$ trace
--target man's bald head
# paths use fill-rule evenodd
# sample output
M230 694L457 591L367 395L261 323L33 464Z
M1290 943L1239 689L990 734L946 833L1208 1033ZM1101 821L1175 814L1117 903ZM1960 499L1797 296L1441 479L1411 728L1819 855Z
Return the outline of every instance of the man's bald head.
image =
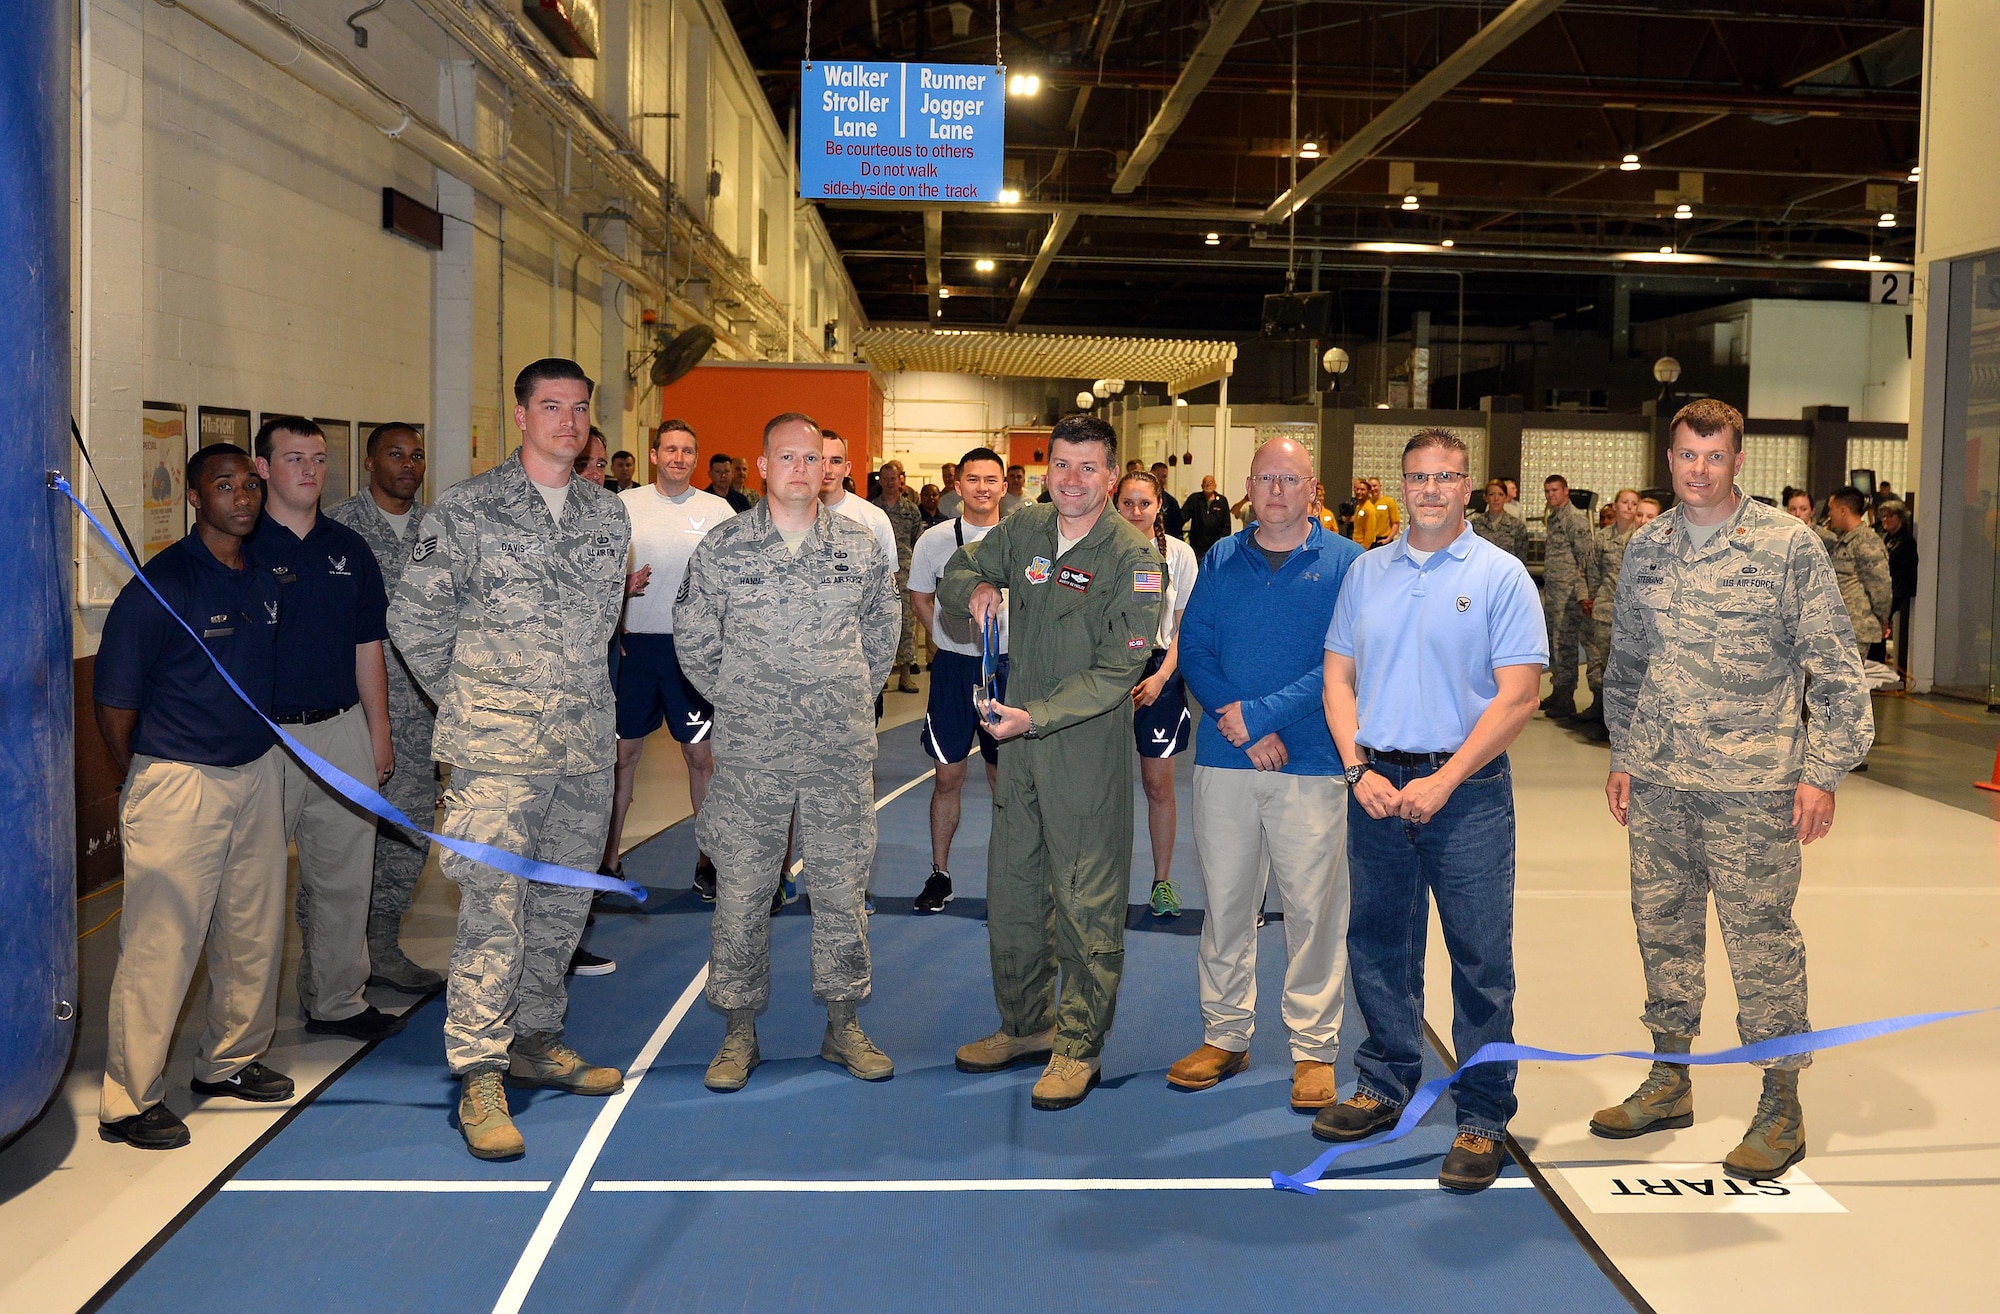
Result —
M1293 438L1279 437L1266 442L1254 454L1251 469L1252 476L1267 470L1289 472L1308 479L1313 477L1312 458L1305 446Z

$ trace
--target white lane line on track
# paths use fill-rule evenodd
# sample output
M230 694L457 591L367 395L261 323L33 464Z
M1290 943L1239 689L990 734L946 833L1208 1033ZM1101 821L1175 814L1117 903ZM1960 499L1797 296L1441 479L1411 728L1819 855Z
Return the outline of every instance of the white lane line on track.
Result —
M594 1121L493 1309L495 1314L518 1314L614 1127L645 1074L705 986L709 970L705 963L648 1041L628 1071L624 1088L612 1097ZM875 801L877 811L935 774L934 767Z
M662 1180L596 1181L590 1189L597 1193L674 1194L756 1194L985 1193L1111 1191L1274 1191L1271 1178L1228 1178L950 1179L856 1180L742 1180L738 1181ZM1322 1193L1376 1191L1438 1191L1437 1182L1428 1178L1322 1180L1314 1184ZM1496 1181L1491 1189L1533 1189L1529 1179L1509 1177Z
M224 1192L297 1193L544 1193L552 1186L551 1181L489 1181L438 1179L233 1179L221 1187Z
M567 1169L494 1308L495 1314L518 1314L613 1129L655 1059L701 993L710 972L705 962L643 1047L626 1075L623 1089L608 1098Z

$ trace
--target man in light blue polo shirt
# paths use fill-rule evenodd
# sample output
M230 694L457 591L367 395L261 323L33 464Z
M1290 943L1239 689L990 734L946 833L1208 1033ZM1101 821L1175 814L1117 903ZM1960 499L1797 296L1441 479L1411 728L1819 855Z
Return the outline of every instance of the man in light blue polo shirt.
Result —
M1452 966L1455 1052L1467 1057L1487 1042L1512 1040L1515 822L1507 748L1537 708L1540 676L1550 652L1536 588L1520 561L1477 536L1464 517L1470 494L1467 448L1447 431L1422 430L1402 454L1407 537L1363 555L1346 577L1325 642L1325 711L1350 786L1348 828L1351 900L1348 948L1354 999L1369 1033L1357 1053L1358 1085L1348 1100L1320 1111L1312 1131L1324 1141L1358 1141L1392 1125L1422 1079L1426 886L1435 902ZM1515 1110L1513 1063L1476 1067L1452 1084L1460 1131L1439 1173L1440 1186L1463 1193L1485 1189L1498 1175L1508 1123Z

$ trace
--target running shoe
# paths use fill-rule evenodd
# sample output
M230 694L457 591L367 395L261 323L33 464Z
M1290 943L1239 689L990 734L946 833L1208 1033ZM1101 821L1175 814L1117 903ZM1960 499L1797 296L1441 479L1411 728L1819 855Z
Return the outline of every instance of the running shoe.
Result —
M717 874L715 866L705 854L700 854L698 859L693 882L693 889L704 902L712 903L716 900Z
M1182 905L1177 889L1173 882L1169 880L1155 880L1151 887L1150 904L1152 915L1158 918L1173 918L1181 915Z
M788 870L780 874L779 891L783 903L788 905L796 902L799 897L799 892L794 871Z
M921 892L914 902L914 912L921 914L937 914L955 898L950 875L942 869L934 869L928 878Z
M568 975L583 976L602 976L614 973L618 967L614 960L597 955L579 946L574 952L568 971Z

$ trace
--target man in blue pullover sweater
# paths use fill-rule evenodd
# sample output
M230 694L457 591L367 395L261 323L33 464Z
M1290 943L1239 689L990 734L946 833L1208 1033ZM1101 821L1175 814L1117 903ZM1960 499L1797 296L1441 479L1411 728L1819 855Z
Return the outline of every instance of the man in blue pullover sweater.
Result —
M1294 1059L1293 1108L1314 1111L1335 1101L1334 1063L1343 1008L1348 904L1345 779L1322 709L1324 637L1345 575L1362 548L1320 526L1310 510L1316 485L1310 452L1293 439L1275 439L1257 450L1247 483L1254 523L1211 547L1183 616L1179 666L1204 712L1196 744L1193 828L1207 892L1198 974L1205 1043L1170 1068L1167 1081L1180 1089L1203 1090L1247 1067L1256 1007L1256 929L1266 858L1282 899L1288 959L1282 1009Z

